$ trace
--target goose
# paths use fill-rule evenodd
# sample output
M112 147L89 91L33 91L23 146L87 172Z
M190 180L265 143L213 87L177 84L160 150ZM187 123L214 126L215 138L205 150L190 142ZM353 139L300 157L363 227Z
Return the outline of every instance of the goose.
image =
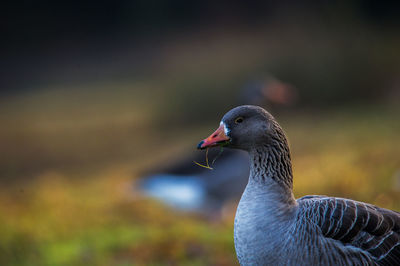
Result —
M400 265L400 213L350 199L313 195L295 199L293 194L291 158L287 139L284 132L273 116L261 107L249 105L235 107L224 115L217 130L197 145L198 150L219 146L223 146L247 151L250 159L250 173L248 182L237 208L234 224L234 240L237 257L241 265Z

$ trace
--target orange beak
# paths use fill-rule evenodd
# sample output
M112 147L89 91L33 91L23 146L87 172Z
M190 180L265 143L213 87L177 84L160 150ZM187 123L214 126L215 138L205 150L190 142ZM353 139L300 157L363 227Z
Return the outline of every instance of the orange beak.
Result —
M198 144L197 148L199 149L203 149L220 145L226 144L230 139L225 133L224 130L224 126L222 123L219 128L212 134L207 138L203 140Z

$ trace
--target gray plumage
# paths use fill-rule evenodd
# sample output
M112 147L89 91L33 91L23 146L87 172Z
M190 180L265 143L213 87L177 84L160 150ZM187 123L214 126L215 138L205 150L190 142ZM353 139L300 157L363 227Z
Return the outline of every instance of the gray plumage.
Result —
M235 221L234 231L235 247L238 259L241 265L400 265L400 213L368 204L347 199L322 196L308 196L295 200L292 191L292 171L289 147L284 132L274 118L270 114L260 107L252 106L240 106L229 111L222 120L229 141L221 143L229 147L247 150L250 156L250 174L248 183L238 206Z

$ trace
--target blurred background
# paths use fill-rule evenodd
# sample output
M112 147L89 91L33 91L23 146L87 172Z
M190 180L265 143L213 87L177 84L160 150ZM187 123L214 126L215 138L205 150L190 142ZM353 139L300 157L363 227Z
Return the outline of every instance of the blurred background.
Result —
M292 150L295 195L320 194L352 198L400 211L400 28L399 3L394 1L221 1L87 1L7 1L1 7L0 83L0 265L237 265L233 242L233 220L237 202L247 181L248 169L246 154L225 150L210 151L209 164L218 156L212 170L201 168L192 161L205 164L205 152L196 150L197 143L214 131L224 113L238 104L259 104L273 113L288 134Z

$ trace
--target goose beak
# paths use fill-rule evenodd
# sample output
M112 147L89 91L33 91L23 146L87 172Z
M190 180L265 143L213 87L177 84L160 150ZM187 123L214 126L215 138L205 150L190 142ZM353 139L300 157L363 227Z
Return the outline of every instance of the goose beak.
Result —
M203 149L217 146L225 144L227 144L230 139L228 136L226 136L224 129L224 125L221 123L220 127L213 133L207 138L203 140L198 144L197 148L199 149Z

